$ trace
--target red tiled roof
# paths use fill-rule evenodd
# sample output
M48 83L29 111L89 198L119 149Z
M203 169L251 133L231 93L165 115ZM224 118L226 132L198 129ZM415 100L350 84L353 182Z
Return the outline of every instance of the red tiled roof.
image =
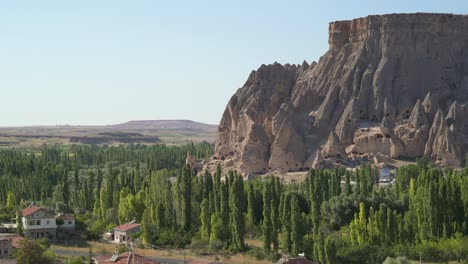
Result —
M132 263L134 257L135 263L142 264L160 264L160 262L155 261L136 254L133 256L130 255L130 252L127 252L125 253L120 254L116 261L111 261L112 255L106 254L108 255L102 255L94 257L95 261L96 259L99 264L123 264Z
M74 217L73 217L69 215L63 215L59 216L60 219L65 220L74 220Z
M140 226L140 224L134 223L127 223L122 225L121 225L114 228L114 230L123 231L124 231L124 232L135 228Z
M11 237L12 242L12 246L16 248L19 248L19 242L25 238L18 236L14 236L16 237Z
M25 238L18 236L2 236L1 238L0 236L0 241L10 241L12 246L12 247L19 248L19 242ZM0 264L1 264L1 260L0 259Z
M22 216L24 216L24 217L32 214L42 209L43 208L33 206L31 207L29 207L22 210Z

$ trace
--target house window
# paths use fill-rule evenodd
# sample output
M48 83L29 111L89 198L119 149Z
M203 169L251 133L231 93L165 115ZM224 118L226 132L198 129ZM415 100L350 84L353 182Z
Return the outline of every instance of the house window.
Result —
M36 223L36 225L41 225L41 220L37 220Z
M36 225L34 224L35 222L34 221L30 221L29 224L30 225Z
M9 252L7 247L6 249L5 247L4 251L4 255L8 255L8 251Z
M68 221L68 224L71 225L72 225L72 221Z
M51 224L50 223L50 220L47 220L47 225Z

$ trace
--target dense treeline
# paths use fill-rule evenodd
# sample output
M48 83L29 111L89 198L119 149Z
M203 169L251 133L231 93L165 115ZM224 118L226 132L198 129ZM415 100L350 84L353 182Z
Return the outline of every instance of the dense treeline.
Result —
M213 146L205 142L196 145L192 144L177 146L156 145L152 146L139 145L117 146L119 147L107 146L100 147L96 146L76 145L71 146L70 150L66 151L58 147L46 147L37 152L26 152L14 150L0 150L0 203L5 203L6 195L9 190L24 200L39 201L45 201L52 196L58 185L62 188L59 193L63 193L63 202L73 208L78 207L90 210L95 197L84 193L79 193L85 189L90 190L96 188L85 188L91 186L101 186L103 179L119 180L116 187L125 186L131 182L132 189L140 189L141 177L150 175L154 171L166 169L172 172L180 169L185 163L187 152L190 152L199 159L209 157L213 151ZM88 200L78 199L84 194Z
M236 172L222 174L220 166L212 175L207 171L199 175L184 164L186 152L191 151L200 159L212 154L212 146L206 144L178 147L155 146L103 147L76 147L67 152L56 149L46 149L36 155L11 151L0 152L0 200L5 208L14 208L22 198L25 202L36 201L61 211L74 211L83 227L87 226L89 238L95 237L111 227L134 219L142 224L141 240L146 243L161 246L175 246L208 247L214 250L244 251L259 258L269 257L274 260L281 251L294 255L304 252L308 258L321 263L382 263L386 257L407 256L415 258L421 251L425 260L468 260L468 169L454 170L437 168L422 160L417 163L397 170L395 184L384 187L378 185L378 172L369 166L364 166L353 172L342 170L311 170L304 182L284 183L277 177L267 177L246 181ZM260 239L263 243L262 250L245 244L246 238Z

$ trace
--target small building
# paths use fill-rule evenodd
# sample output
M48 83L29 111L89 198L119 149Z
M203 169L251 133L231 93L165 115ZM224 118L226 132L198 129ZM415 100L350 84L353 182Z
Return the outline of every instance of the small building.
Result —
M144 257L132 252L127 252L120 254L119 255L117 251L112 254L100 255L92 258L95 264L126 264L130 263L147 264L160 264L160 262Z
M22 210L22 221L24 233L24 237L31 239L36 239L45 237L48 238L52 238L56 236L56 231L57 227L55 218L54 214L51 213L40 207L31 206Z
M6 222L0 223L0 233L17 233L17 227L16 218L11 218L9 222Z
M76 223L75 218L69 215L65 214L62 214L57 217L57 218L63 220L63 224L59 227L62 229L71 230L75 230L75 225Z
M9 258L12 252L12 238L8 237L0 237L0 259L2 259Z
M141 225L136 223L131 222L116 227L113 229L114 233L114 242L121 243L126 243L132 241L132 240L131 236L141 231Z

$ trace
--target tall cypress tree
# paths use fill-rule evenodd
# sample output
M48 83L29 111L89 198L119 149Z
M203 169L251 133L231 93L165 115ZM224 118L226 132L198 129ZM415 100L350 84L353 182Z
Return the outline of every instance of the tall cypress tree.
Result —
M229 249L235 252L243 250L245 247L244 240L244 236L245 230L243 213L241 209L241 204L243 193L243 181L240 176L236 175L233 179L230 190L229 200L230 216L230 222L231 236Z
M271 191L272 189L271 196L271 204L270 202L271 210L271 216L272 232L271 239L273 244L273 248L274 252L277 252L279 247L278 236L281 228L280 224L279 213L279 206L281 190L280 182L278 177L273 177L271 180Z
M191 215L192 210L191 197L192 185L190 168L188 166L184 166L183 172L182 175L182 188L183 210L184 219L183 223L183 227L185 231L190 231L191 229L191 222L192 224Z
M336 245L334 241L330 238L328 237L325 242L325 249L326 263L328 264L332 264L337 263L336 255L337 251Z
M349 196L352 192L352 190L350 180L350 175L348 171L346 171L345 178L345 195Z
M271 219L271 187L269 183L267 182L266 181L263 187L263 220L262 224L263 238L262 236L263 241L263 245L264 249L267 253L271 251L272 235L273 230Z
M291 254L295 256L302 250L302 243L303 239L301 227L301 214L298 199L296 195L292 195L291 200L291 221L290 219L291 225Z
M292 251L291 232L291 195L292 194L288 193L282 195L282 205L281 209L282 215L281 214L282 230L282 234L283 248L286 252L290 253Z
M209 211L209 203L207 199L206 198L202 200L201 207L201 211L200 215L201 225L200 231L202 240L207 241L210 239L210 227L211 215Z
M222 222L222 224L224 227L228 227L229 225L229 204L228 197L229 199L228 191L228 187L226 183L221 183L221 187L220 202L220 214Z
M220 210L221 192L221 189L220 191L221 185L221 168L219 163L218 163L215 174L214 175L213 183L214 195L214 202L215 212L218 213L222 210Z
M252 182L249 185L248 183L247 200L248 205L247 210L247 221L252 225L256 224L255 223L255 195Z

